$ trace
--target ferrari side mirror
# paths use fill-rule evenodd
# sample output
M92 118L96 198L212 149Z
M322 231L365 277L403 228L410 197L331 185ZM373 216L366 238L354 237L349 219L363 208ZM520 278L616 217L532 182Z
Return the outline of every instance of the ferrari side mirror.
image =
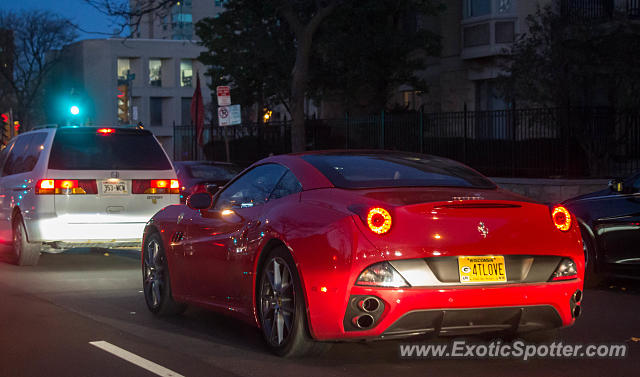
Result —
M210 208L213 202L213 198L211 194L207 192L200 192L191 195L188 197L186 203L189 208L193 209L202 210Z

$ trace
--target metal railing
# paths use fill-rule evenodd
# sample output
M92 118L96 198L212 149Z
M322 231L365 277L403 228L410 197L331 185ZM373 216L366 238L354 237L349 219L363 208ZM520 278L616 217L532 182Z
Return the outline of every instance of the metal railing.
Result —
M306 122L307 150L338 149L375 149L398 150L439 155L463 162L489 176L518 177L599 177L624 176L640 169L640 115L638 111L625 111L606 108L581 108L573 107L487 111L470 111L439 113L427 113L417 112L397 114L385 113L367 117L320 120L310 120ZM206 126L204 134L205 146L195 148L194 128L190 126L175 126L174 159L179 160L198 159L225 160L228 155L233 162L249 163L269 155L290 152L290 125L286 123L269 123L264 125L254 124L226 127Z

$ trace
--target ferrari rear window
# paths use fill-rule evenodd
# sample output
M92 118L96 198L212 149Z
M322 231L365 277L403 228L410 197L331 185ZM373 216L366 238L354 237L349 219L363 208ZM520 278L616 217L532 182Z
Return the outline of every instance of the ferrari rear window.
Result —
M496 187L490 180L464 165L448 159L433 156L404 153L386 153L348 154L322 154L301 156L304 160L310 163L329 179L337 187L351 189L393 187L416 187L425 186L448 187L464 187L492 189Z

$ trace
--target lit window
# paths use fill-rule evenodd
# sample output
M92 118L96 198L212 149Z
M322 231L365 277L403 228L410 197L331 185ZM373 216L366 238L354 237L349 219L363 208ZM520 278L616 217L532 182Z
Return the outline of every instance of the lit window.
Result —
M117 77L119 81L125 81L127 80L127 76L130 72L130 59L126 58L118 58L117 61Z
M180 61L180 78L182 87L192 87L193 69L193 61L190 59L184 59Z
M149 59L149 84L152 86L158 86L158 87L162 86L161 75L162 61L159 59Z

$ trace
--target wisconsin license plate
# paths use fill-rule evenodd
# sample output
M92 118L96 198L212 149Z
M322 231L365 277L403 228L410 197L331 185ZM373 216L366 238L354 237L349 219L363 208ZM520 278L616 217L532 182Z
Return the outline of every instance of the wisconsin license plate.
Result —
M475 256L473 257L459 257L458 259L460 280L461 283L475 283L482 282L486 283L501 282L507 282L505 264L503 256Z
M109 181L102 181L101 184L102 190L102 194L107 195L121 195L128 194L127 185L125 181L115 181L117 182Z

